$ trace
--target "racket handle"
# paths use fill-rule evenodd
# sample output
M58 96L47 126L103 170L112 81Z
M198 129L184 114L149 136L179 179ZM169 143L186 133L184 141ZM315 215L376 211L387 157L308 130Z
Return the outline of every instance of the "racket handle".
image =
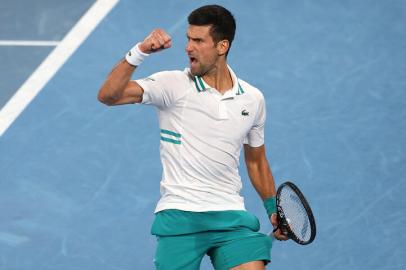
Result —
M273 234L279 229L281 230L282 234L286 236L288 235L288 231L282 227L281 227L278 225L277 227L273 229L272 234Z

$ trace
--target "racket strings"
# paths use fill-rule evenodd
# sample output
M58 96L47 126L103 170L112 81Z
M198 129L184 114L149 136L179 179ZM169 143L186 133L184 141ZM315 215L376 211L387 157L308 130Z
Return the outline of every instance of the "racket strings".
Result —
M311 236L311 232L310 221L308 217L307 212L300 199L293 189L287 186L281 191L280 197L280 205L282 208L286 219L289 225L290 229L295 235L295 236L303 241L308 241Z

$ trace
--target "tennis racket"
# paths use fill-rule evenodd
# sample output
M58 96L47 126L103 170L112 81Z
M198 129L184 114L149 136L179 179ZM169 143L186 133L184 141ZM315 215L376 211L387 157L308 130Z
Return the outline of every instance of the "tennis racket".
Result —
M278 228L288 237L300 245L306 245L311 243L315 239L316 233L316 223L310 207L304 196L297 186L290 182L286 182L279 186L276 196L278 227L274 229L274 233Z

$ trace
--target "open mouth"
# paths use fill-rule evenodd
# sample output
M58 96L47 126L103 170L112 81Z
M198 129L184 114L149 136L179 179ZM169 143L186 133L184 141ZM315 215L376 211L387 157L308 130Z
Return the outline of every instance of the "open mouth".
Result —
M194 57L189 56L189 58L190 64L194 64L197 63L197 59Z

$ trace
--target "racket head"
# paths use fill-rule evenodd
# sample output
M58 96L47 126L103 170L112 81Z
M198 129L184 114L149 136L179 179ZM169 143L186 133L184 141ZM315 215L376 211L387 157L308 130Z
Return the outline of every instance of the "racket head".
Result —
M276 198L277 211L277 215L279 226L278 226L284 234L297 243L301 245L306 245L311 243L315 239L316 233L316 223L311 209L306 199L298 187L291 182L287 181L278 187Z

